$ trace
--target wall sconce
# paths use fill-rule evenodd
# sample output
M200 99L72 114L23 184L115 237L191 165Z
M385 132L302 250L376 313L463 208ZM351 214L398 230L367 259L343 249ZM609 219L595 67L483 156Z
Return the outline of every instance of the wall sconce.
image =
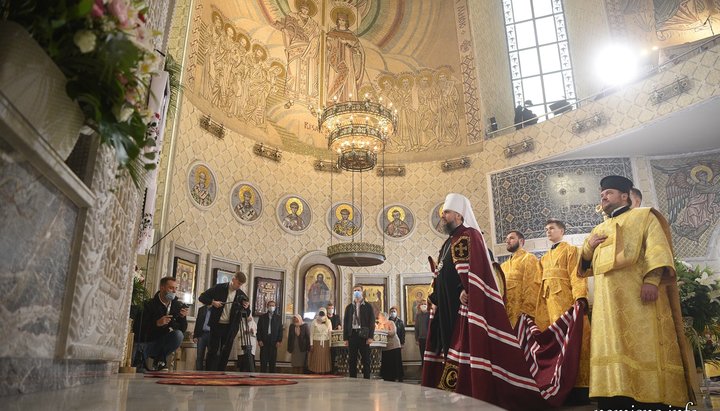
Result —
M278 149L267 146L266 147L263 143L255 144L253 151L256 155L268 158L275 161L279 162L282 157L282 152Z
M215 121L211 119L210 115L205 115L200 118L200 128L205 130L216 137L220 139L224 139L225 133L224 127L222 124Z
M463 157L456 159L450 159L445 161L441 163L441 171L446 172L469 167L471 163L470 159L467 157Z
M667 85L660 87L655 86L649 97L652 104L656 105L673 97L683 93L690 89L690 83L687 76L683 76L679 77L676 77L675 81Z
M402 177L406 175L406 170L405 166L399 165L388 165L386 166L377 168L377 176L382 177L387 176L391 176Z
M594 114L590 117L581 120L577 120L574 124L573 122L571 130L574 134L578 134L599 126L605 123L605 116L600 112Z
M336 162L328 160L316 160L314 164L314 169L317 171L332 172L337 173L341 173L341 169Z
M508 158L527 152L534 150L534 142L532 139L528 138L519 143L514 144L506 146L503 152L506 158Z

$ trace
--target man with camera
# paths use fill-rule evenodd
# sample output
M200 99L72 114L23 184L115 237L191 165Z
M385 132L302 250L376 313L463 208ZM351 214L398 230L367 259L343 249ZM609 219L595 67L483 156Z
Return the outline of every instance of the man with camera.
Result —
M187 328L187 318L188 310L187 306L177 299L176 294L177 285L174 277L165 277L160 280L159 290L152 299L145 302L141 323L141 329L138 339L141 343L141 348L143 352L143 365L148 358L154 359L154 370L167 371L167 355L173 352L179 348Z
M215 285L201 294L199 298L200 303L213 305L212 311L209 322L210 330L210 338L207 357L206 369L213 371L224 371L226 367L234 341L239 329L241 319L250 317L250 304L248 296L239 288L248 280L243 272L237 271L230 282Z

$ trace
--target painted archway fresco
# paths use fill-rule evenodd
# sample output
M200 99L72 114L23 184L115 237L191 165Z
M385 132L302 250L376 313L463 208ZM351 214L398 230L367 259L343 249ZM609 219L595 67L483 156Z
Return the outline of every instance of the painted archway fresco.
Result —
M312 111L335 102L366 98L379 99L398 110L399 130L386 149L389 153L426 152L439 148L464 146L482 141L479 101L475 84L475 67L470 45L465 2L437 1L433 2L360 0L265 0L225 2L201 1L197 6L191 34L191 53L187 67L187 96L198 107L226 126L254 139L276 145L285 150L304 153L319 153L327 148L325 137L318 132L317 120Z

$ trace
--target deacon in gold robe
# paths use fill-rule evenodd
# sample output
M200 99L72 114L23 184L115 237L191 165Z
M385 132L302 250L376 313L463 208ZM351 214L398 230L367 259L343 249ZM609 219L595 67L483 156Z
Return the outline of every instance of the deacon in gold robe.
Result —
M680 313L679 298L671 244L670 232L666 219L652 208L630 208L629 192L633 182L622 176L609 176L601 179L601 206L609 218L594 228L584 244L579 274L583 276L594 275L594 298L590 396L598 399L598 409L632 409L668 409L663 404L684 407L690 401L694 401L694 368L684 336Z
M580 257L578 248L563 241L564 234L566 229L564 222L556 219L549 219L546 224L545 229L548 240L553 244L551 248L540 260L542 277L535 318L537 326L544 331L572 306L577 299L588 309L587 297L588 293L587 279L579 277L577 273ZM583 335L581 354L576 386L584 389L572 393L568 405L572 403L587 403L587 388L589 384L590 338L590 326L587 316L584 316Z
M533 254L528 252L523 248L525 241L524 235L518 231L510 231L506 237L506 250L514 254L500 266L505 276L506 296L506 309L510 323L514 327L520 315L524 312L534 318L541 277L541 271L538 258Z

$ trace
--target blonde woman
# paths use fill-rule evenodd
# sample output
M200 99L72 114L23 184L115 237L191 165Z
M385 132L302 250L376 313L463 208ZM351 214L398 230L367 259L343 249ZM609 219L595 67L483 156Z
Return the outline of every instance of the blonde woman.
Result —
M291 365L293 369L293 373L300 374L304 373L304 368L306 364L306 354L310 347L310 335L308 327L303 321L301 315L298 314L294 315L292 324L288 328L288 351L291 355Z
M401 345L394 322L388 319L388 315L384 312L378 313L378 325L375 330L385 330L388 334L388 339L387 346L382 349L382 358L380 374L384 381L397 381L402 379Z
M317 374L326 374L331 371L330 340L332 327L327 315L326 308L322 307L318 312L316 317L311 324L310 330L311 344L308 365L310 371Z

